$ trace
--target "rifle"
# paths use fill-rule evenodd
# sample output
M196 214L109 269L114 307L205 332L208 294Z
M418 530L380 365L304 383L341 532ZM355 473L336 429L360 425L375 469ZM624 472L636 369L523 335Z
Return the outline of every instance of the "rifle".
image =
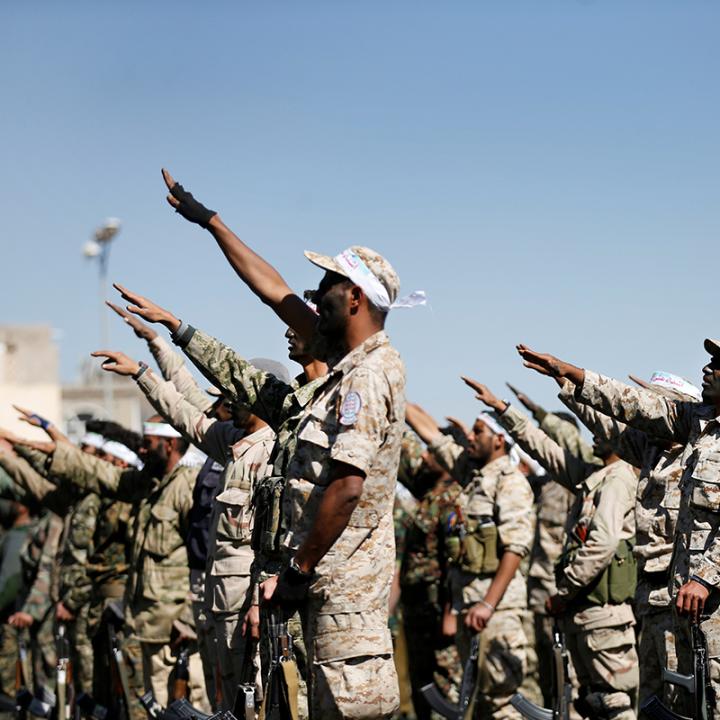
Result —
M235 698L233 713L239 720L255 720L256 704L256 696L255 669L254 658L257 647L257 641L249 637L246 642L245 654L241 671L240 681Z
M208 715L194 708L186 698L172 701L165 710L157 701L152 690L149 690L143 695L138 694L138 698L145 709L148 715L149 720L238 720L231 711L221 711L212 715Z
M69 654L69 643L66 634L66 628L64 623L59 623L57 630L57 665L56 672L58 703L58 720L72 720L71 706L72 702L72 669Z
M657 695L650 696L640 707L648 716L657 720L712 720L715 703L714 692L711 685L710 676L707 659L707 648L705 638L698 624L694 623L691 627L692 646L694 667L693 675L685 675L663 668L663 681L683 688L693 696L693 713L692 718L687 718L666 707Z
M298 720L298 672L293 649L293 636L288 632L287 621L280 622L271 611L269 619L269 631L271 646L271 666L268 681L268 689L263 698L258 717L262 720L276 713L284 720Z
M27 647L22 632L17 631L18 656L16 663L16 669L15 688L16 692L13 709L17 712L20 720L24 720L28 712L39 717L49 717L56 703L56 698L54 694L44 687L40 690L40 694L36 697L28 688L31 677Z
M179 651L177 660L175 666L175 677L173 686L172 699L175 700L187 699L189 692L189 653L187 645L183 645Z
M478 678L479 637L475 636L471 643L470 655L465 664L461 685L458 705L450 704L433 682L421 688L422 695L433 710L448 720L461 720L472 715L477 690Z
M568 655L563 635L556 623L553 630L553 708L549 709L539 706L526 698L520 693L516 693L510 701L514 708L529 720L569 720L570 707L572 700L572 687L569 677L569 666Z

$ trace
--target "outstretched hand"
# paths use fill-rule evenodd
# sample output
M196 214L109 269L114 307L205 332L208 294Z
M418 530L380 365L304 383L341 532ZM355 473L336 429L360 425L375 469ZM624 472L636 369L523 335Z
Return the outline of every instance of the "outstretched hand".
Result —
M47 430L52 424L50 421L28 409L23 408L13 404L13 408L20 413L19 420L27 423L33 426Z
M133 331L138 338L145 340L149 342L156 338L158 334L154 329L142 322L139 318L132 315L124 309L110 301L106 301L106 305L112 309L115 313L121 317L124 321Z
M113 283L113 287L120 292L121 296L130 303L126 308L128 312L141 317L151 323L158 323L162 324L174 333L180 326L180 321L171 313L145 297L131 291L117 283Z
M540 406L536 403L531 400L527 395L515 387L510 383L506 382L507 387L513 392L519 401L529 412L534 413L538 410Z
M57 443L53 441L37 441L24 438L16 438L12 441L13 444L22 446L42 452L49 455L54 453L57 446Z
M101 365L102 369L109 372L113 372L122 376L134 376L140 369L140 364L136 361L130 358L122 352L102 350L91 353L92 357L106 358Z
M450 425L454 427L466 437L469 435L470 430L466 424L458 418L451 416L447 416L446 419Z
M516 345L518 353L522 356L524 366L545 375L552 377L558 380L565 378L577 385L582 385L584 378L584 370L561 360L549 354L535 351L523 344Z
M218 213L207 208L194 198L192 194L184 189L183 186L176 182L167 170L163 168L161 172L169 193L166 198L168 202L176 211L179 214L189 221L199 225L205 229L208 229L211 219Z
M490 391L488 387L476 381L461 375L463 382L476 392L476 398L492 409L497 411L499 413L503 413L507 408L507 403L501 400Z
M406 408L406 422L411 428L425 443L429 443L440 434L440 429L435 419L420 406L413 403L407 403Z

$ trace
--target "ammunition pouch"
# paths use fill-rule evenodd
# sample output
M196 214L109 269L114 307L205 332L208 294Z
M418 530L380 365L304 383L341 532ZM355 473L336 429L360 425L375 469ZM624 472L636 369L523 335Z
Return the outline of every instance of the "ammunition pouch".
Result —
M468 518L464 528L465 532L458 537L459 543L459 557L456 562L461 570L465 572L478 575L491 574L495 573L499 565L498 550L498 534L497 527L492 517L486 516Z
M279 556L283 530L283 521L282 506L285 483L285 478L281 476L271 476L262 480L255 490L252 502L255 508L255 520L251 540L251 547L256 554L271 558Z
M581 592L577 595L573 602L573 606L602 605L610 604L615 605L624 603L634 599L637 581L637 561L632 552L634 539L620 541L609 565ZM572 561L580 547L580 543L573 543L563 554L555 568L556 581L560 582L566 568Z

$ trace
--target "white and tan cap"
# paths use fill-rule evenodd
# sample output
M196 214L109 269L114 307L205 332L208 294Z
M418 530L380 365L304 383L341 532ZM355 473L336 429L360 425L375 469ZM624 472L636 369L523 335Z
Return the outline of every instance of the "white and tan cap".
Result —
M351 246L336 256L332 257L309 251L305 251L305 256L314 264L324 269L344 276L363 289L369 300L377 307L382 310L387 311L392 307L398 296L400 285L399 277L391 265L382 255L371 249L360 246Z
M649 383L651 388L655 388L672 392L684 397L700 402L702 401L702 393L698 388L688 381L681 377L671 373L663 371L655 371L651 377Z
M709 338L704 341L704 348L711 356L720 358L720 340Z

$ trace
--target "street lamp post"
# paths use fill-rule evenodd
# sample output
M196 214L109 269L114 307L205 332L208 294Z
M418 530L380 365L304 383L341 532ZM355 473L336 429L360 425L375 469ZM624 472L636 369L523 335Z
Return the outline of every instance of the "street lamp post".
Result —
M109 335L108 314L105 302L107 295L107 279L111 241L119 232L122 223L116 218L107 218L103 225L95 230L93 238L83 246L83 253L86 258L91 259L97 258L99 267L100 336L102 348L107 349L109 345ZM113 417L113 395L112 380L110 373L102 372L101 377L103 393L103 403L108 419Z

